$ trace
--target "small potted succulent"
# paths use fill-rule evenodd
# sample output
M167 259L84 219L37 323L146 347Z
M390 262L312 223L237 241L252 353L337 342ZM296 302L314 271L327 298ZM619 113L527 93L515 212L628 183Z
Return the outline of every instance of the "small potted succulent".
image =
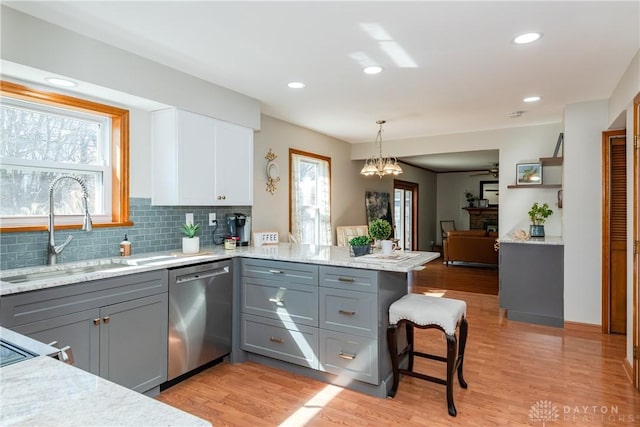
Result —
M364 235L362 236L358 236L354 237L349 240L350 250L350 254L355 257L366 255L370 253L372 240L369 236Z
M536 201L532 206L528 213L531 222L529 235L532 237L545 237L544 224L546 220L553 212L549 207L547 203L541 205Z
M468 205L468 207L473 207L474 205L474 203L477 199L473 194L468 191L465 191L465 197L467 201Z
M392 229L391 224L387 220L380 218L381 219L376 219L370 222L368 227L369 233L372 239L376 240L376 247L379 247L380 245L379 241L387 239L391 235Z
M199 224L186 223L181 227L181 231L186 237L182 237L182 252L186 254L193 254L199 252L200 246L199 237L196 235L199 229Z

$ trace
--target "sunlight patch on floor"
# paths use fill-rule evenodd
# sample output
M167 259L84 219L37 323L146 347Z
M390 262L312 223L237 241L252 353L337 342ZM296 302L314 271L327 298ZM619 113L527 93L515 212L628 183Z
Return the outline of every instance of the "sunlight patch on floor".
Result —
M279 425L279 427L297 427L304 426L308 422L323 408L343 390L342 388L332 385L327 385L326 387L315 395L301 407L292 414L292 415Z
M448 291L444 290L434 289L430 289L427 291L423 292L424 295L436 297L443 297L446 293Z

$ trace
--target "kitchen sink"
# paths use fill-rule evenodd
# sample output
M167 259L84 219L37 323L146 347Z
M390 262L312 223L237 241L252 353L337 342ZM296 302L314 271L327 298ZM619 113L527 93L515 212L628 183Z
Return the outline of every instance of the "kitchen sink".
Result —
M61 277L75 274L79 274L103 271L118 268L125 268L129 265L118 262L113 263L107 263L83 266L72 267L61 269L42 271L13 276L3 277L0 280L11 283L22 283L32 281Z

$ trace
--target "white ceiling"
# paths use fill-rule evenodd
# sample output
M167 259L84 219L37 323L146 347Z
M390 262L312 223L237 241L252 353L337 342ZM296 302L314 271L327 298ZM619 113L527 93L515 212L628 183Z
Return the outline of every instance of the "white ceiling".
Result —
M376 120L385 118L385 151L392 153L388 140L559 122L566 104L609 97L640 45L639 1L601 2L560 1L384 2L288 2L140 1L136 2L78 1L22 2L2 1L7 6L236 91L262 101L262 113L353 143L374 141L377 130ZM525 46L510 42L516 35L537 30L545 35L537 42ZM365 75L361 68L374 63L384 68L380 75ZM289 81L304 81L306 88L294 91L286 86ZM539 103L525 104L521 99L531 95L543 96ZM497 155L470 168L490 168ZM509 118L509 112L524 110L522 117Z

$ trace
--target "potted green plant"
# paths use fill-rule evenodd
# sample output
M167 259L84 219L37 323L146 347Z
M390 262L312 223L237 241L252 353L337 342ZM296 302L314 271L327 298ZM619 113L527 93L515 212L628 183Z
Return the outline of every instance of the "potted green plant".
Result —
M545 237L544 224L546 220L553 212L549 207L547 203L541 205L536 201L532 206L528 213L531 222L530 229L530 233L529 233L531 237Z
M369 254L370 252L372 240L369 236L364 235L362 236L358 236L354 237L349 240L350 250L350 254L356 257Z
M468 207L473 207L476 197L471 193L467 190L465 192L465 197L467 201L468 205Z
M369 223L369 234L376 242L376 247L380 247L379 241L387 239L391 235L392 229L391 224L387 220L380 218L382 219L375 219Z
M199 237L196 235L199 229L199 224L186 223L181 227L181 231L186 237L182 237L182 252L186 254L191 254L199 252Z

